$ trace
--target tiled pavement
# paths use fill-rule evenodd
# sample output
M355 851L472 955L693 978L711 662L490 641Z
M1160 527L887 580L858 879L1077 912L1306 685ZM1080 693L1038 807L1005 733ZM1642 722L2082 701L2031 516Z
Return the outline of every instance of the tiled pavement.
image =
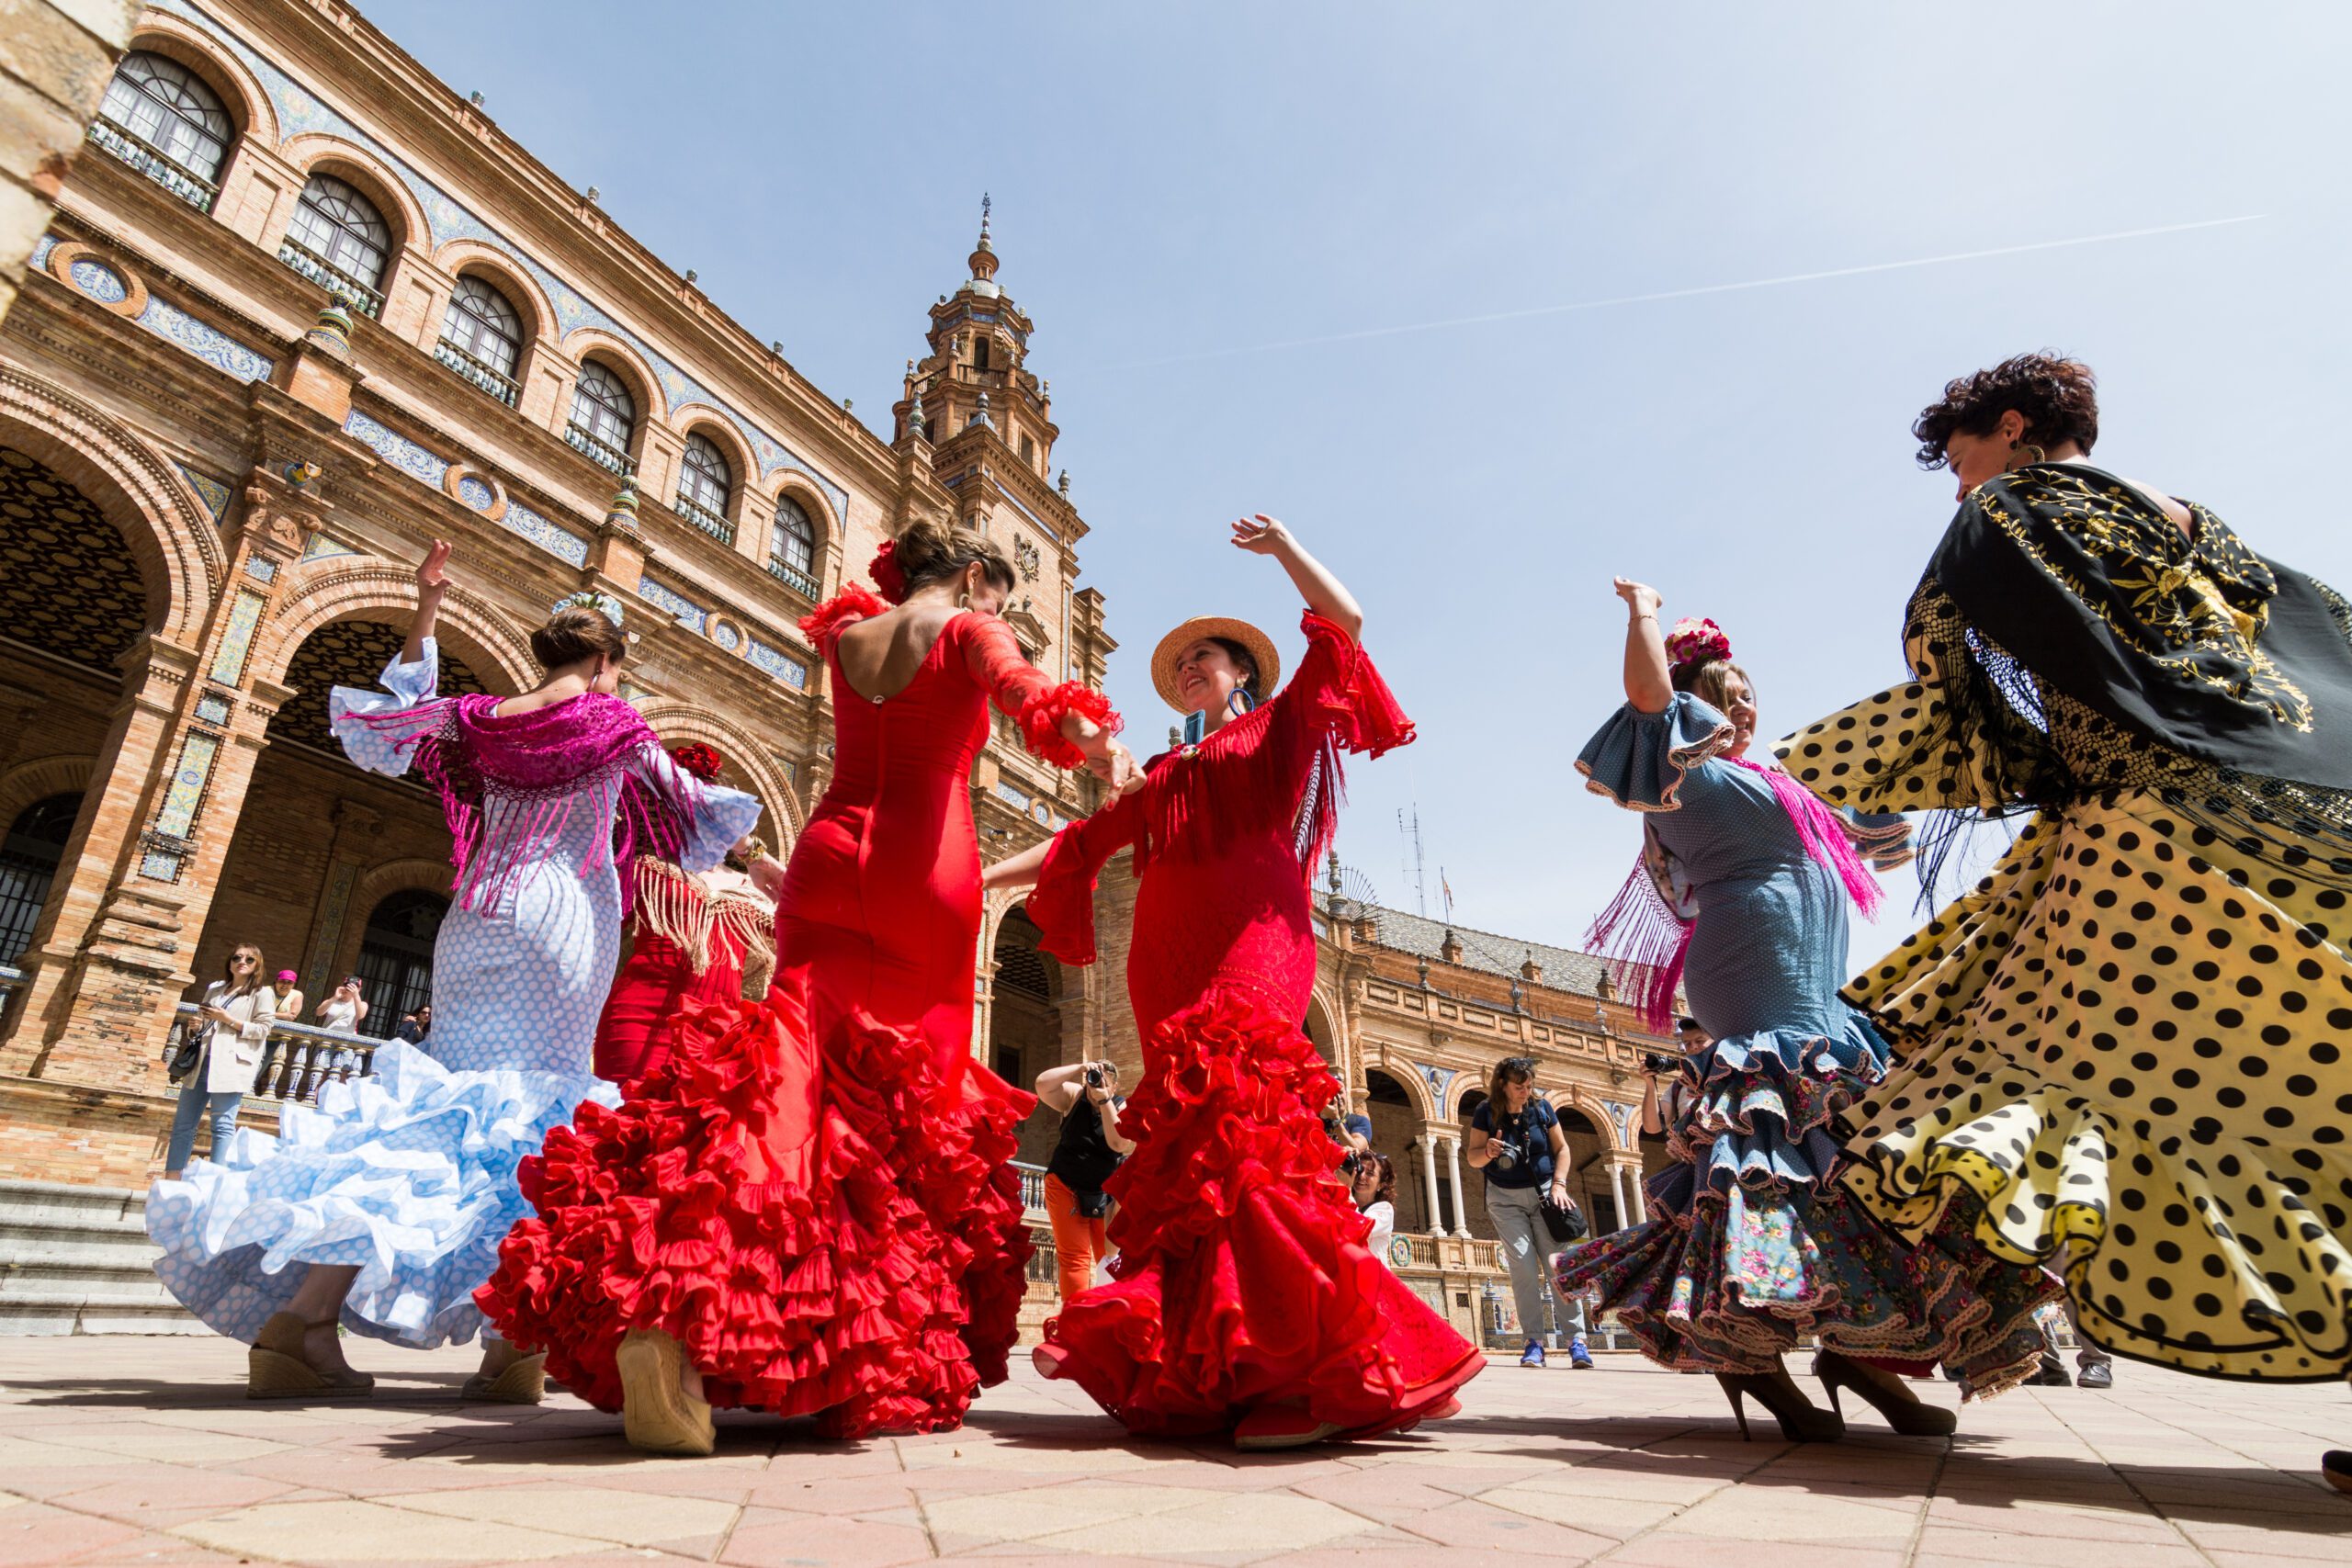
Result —
M2352 1444L2352 1405L2341 1389L2228 1386L2123 1364L2113 1393L2027 1389L1969 1411L1955 1440L1898 1439L1862 1412L1853 1440L1829 1447L1740 1440L1712 1380L1663 1373L1620 1356L1591 1373L1495 1366L1467 1390L1464 1416L1402 1438L1290 1456L1243 1457L1219 1447L1127 1442L1072 1391L1020 1374L985 1397L961 1433L846 1446L760 1417L723 1418L719 1455L698 1462L638 1458L618 1440L616 1421L563 1395L533 1411L457 1404L468 1354L404 1355L360 1343L353 1354L384 1380L372 1402L290 1408L242 1400L242 1348L211 1339L0 1339L0 1563L639 1562L662 1559L855 1568L924 1561L1441 1565L1602 1562L1625 1568L1958 1568L1964 1564L2053 1564L2064 1568L2282 1568L2352 1561L2352 1502L2324 1488L2312 1466L2329 1439Z

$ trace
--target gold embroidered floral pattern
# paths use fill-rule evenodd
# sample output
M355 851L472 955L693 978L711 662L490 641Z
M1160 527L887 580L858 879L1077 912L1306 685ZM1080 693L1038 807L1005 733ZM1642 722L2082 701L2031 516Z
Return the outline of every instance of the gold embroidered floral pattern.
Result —
M2259 646L2277 581L2266 564L2211 512L2191 503L2198 528L2194 543L2142 496L2105 477L2049 467L2005 476L2007 488L2034 507L2035 518L2023 518L1990 488L1974 492L1978 507L2031 562L2098 616L2126 647L2167 672L2267 710L2275 720L2308 733L2312 728L2312 702ZM2101 585L2072 567L2062 542L2088 557L2106 580Z

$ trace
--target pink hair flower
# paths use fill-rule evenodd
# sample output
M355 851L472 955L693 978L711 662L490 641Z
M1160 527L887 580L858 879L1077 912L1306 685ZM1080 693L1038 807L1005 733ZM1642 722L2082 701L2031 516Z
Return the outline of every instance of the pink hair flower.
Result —
M1670 666L1680 667L1711 661L1730 660L1732 651L1728 637L1713 619L1685 617L1678 622L1664 641Z

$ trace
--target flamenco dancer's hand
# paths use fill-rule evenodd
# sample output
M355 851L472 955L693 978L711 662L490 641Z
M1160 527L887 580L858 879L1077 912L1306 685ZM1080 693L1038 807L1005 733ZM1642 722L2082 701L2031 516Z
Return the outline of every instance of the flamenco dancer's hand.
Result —
M1114 795L1125 795L1141 784L1144 775L1140 765L1132 753L1123 743L1113 740L1108 756L1099 760L1090 759L1087 769L1108 785Z
M1630 613L1634 617L1655 616L1662 606L1662 597L1657 591L1645 584L1623 577L1613 579L1614 592L1628 604Z
M1294 537L1283 523L1261 513L1249 518L1236 520L1232 525L1232 544L1249 553L1272 556L1280 554L1284 547L1295 545Z
M437 605L449 586L446 569L455 547L449 540L435 539L415 574L420 607L428 604Z

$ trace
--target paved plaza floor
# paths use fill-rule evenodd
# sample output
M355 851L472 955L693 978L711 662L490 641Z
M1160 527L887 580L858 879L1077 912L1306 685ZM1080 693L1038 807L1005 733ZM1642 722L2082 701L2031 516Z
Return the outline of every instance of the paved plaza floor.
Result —
M2025 1389L1969 1411L1956 1439L1899 1439L1861 1411L1852 1440L1830 1447L1741 1440L1711 1379L1668 1374L1620 1355L1590 1373L1496 1364L1466 1391L1464 1416L1400 1438L1286 1456L1241 1456L1221 1446L1130 1442L1076 1393L1028 1371L984 1397L963 1432L851 1445L821 1441L804 1424L722 1416L719 1454L703 1461L640 1458L619 1441L616 1421L560 1393L535 1410L458 1404L467 1352L405 1355L357 1342L354 1358L383 1379L375 1400L289 1408L242 1398L242 1348L209 1339L0 1339L0 1563L622 1562L668 1560L851 1568L924 1562L1464 1564L1604 1563L1630 1568L1957 1568L1963 1564L2052 1564L2065 1568L2237 1568L2352 1562L2352 1503L2317 1482L2314 1460L2330 1440L2352 1444L2352 1404L2337 1387L2254 1389L2122 1365L2113 1392Z

